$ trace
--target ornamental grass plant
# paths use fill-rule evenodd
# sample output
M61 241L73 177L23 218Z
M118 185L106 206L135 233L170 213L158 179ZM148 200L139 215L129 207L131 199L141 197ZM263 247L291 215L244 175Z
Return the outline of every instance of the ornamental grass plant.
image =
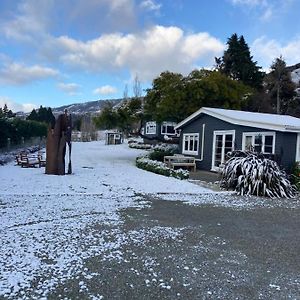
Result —
M227 189L233 189L240 195L249 195L264 196L274 198L294 198L296 190L289 180L285 172L281 170L276 162L263 156L263 155L248 151L234 151L229 154L229 160L226 162L222 172L221 186Z

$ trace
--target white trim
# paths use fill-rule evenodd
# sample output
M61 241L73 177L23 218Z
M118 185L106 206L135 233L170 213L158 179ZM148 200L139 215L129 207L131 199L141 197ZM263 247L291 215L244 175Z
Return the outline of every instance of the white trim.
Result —
M296 154L295 161L300 161L300 133L298 133L297 136L296 150Z
M197 155L198 155L199 151L199 133L185 133L184 135L183 133L182 146L182 154ZM185 137L192 137L190 136L196 137L198 142L197 143L197 149L198 150L194 151L185 150Z
M201 146L201 154L200 161L202 161L204 156L204 149L205 133L205 124L202 124L202 131Z
M146 122L145 129L145 134L148 135L155 135L157 131L157 125L155 121L148 121L150 122ZM149 132L150 127L152 130Z
M265 137L267 136L271 136L273 137L272 148L272 153L270 154L275 154L275 146L276 132L243 132L242 141L242 150L245 151L245 148L246 136L251 136L252 138L252 145L253 147L254 143L255 136L257 136L261 135L262 137L262 153L265 154L269 154L264 151L265 145Z
M199 115L203 113L232 124L259 128L279 131L288 132L300 132L300 119L294 117L288 116L279 115L262 113L258 113L241 111L237 111L222 109L203 107L185 119L174 128L177 129L181 127L192 120Z
M171 122L165 121L161 123L161 135L165 135L172 136L176 135L175 128L175 126L178 124L175 122ZM174 131L174 133L163 132L163 126L169 127L167 126L169 126L173 127Z
M221 164L225 162L225 152L224 154L225 147L225 143L224 145L226 135L231 134L233 138L232 139L232 150L234 150L235 146L235 130L216 130L218 131L213 131L213 144L212 159L212 163L211 170L214 171L221 171L221 168L215 166L215 152L216 136L218 135L222 135L222 149L221 160Z

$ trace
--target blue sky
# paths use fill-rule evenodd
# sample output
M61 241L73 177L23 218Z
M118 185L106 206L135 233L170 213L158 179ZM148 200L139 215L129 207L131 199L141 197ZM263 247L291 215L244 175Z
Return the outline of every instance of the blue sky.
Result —
M214 64L214 56L221 56L226 46L227 39L234 33L244 36L258 65L267 69L276 57L282 54L288 65L300 63L300 23L298 19L300 8L299 0L148 0L0 0L0 107L6 103L14 111L22 110L28 111L41 105L55 107L71 103L122 97L127 84L129 97L132 93L132 82L136 75L141 82L144 89L150 86L153 79L166 70L187 74L195 68L211 68Z

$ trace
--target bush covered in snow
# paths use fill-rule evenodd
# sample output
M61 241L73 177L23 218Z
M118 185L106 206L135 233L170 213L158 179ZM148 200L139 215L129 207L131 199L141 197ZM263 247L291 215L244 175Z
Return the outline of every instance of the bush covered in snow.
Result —
M186 170L181 169L175 170L172 169L166 166L163 162L152 160L147 156L139 156L141 157L137 157L136 162L137 167L154 173L171 177L174 177L180 179L185 179L189 178L189 172Z
M275 161L265 158L261 155L247 151L235 151L229 154L230 159L225 164L222 174L221 186L229 189L233 189L240 195L248 195L267 196L273 198L282 198L280 197L291 198L295 196L295 189L291 184L286 175L279 167Z
M138 141L138 143L134 142L132 142L128 144L130 148L139 149L141 149L148 150L152 148L152 145L148 144L139 143Z
M170 156L176 154L174 153L178 153L179 147L178 149L178 145L172 144L160 144L153 147L151 152L149 154L149 158L152 160L162 161L164 160L164 156Z

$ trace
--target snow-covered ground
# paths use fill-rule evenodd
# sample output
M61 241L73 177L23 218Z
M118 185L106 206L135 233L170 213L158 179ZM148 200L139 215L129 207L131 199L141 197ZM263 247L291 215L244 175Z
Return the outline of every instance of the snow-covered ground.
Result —
M143 150L129 149L128 144L116 145L104 145L103 142L92 142L90 143L73 143L72 158L73 174L70 176L50 176L44 174L44 169L24 169L16 167L13 163L0 168L1 190L1 195L8 194L44 194L48 195L53 194L100 194L106 197L110 197L116 195L131 196L135 193L157 193L162 192L185 193L205 193L211 191L188 182L155 174L143 170L137 169L135 165L135 158L140 154L146 152Z
M4 166L0 166L0 240L0 296L9 299L46 299L52 291L65 281L80 275L91 278L93 274L87 273L83 265L83 261L96 255L103 254L102 258L120 256L119 247L126 242L125 236L103 230L97 232L88 230L95 224L103 226L120 223L119 213L121 209L131 207L146 206L147 202L143 201L142 194L148 194L157 195L162 193L187 194L193 194L214 193L208 189L188 182L162 176L135 168L135 159L143 150L128 149L127 144L112 146L105 145L101 142L73 143L72 163L73 167L73 174L64 176L45 175L43 168L27 169L16 166L13 162ZM101 299L101 295L97 295L95 299Z

